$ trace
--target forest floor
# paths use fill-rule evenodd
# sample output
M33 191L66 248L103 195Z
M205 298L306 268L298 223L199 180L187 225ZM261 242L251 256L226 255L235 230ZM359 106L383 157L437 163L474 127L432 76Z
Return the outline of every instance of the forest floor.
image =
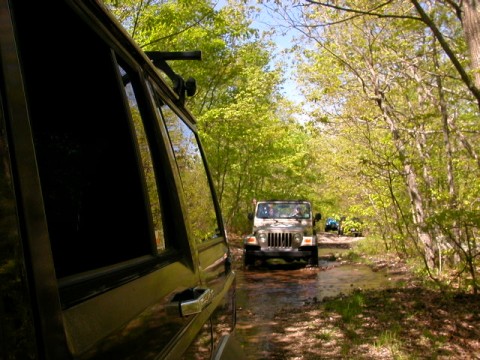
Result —
M297 360L316 359L480 359L480 296L468 294L448 293L424 287L405 264L395 257L386 255L374 257L368 257L367 262L375 269L404 275L403 287L378 290L356 290L350 294L307 304L298 309L278 312L275 316L271 341L275 343L276 350L268 356L268 360L283 359Z

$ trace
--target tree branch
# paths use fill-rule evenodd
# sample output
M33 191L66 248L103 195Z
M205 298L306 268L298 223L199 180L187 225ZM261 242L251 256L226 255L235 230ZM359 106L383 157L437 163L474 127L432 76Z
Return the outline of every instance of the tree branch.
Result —
M304 0L308 3L326 7L341 11L355 13L361 15L365 15L372 16L380 18L390 18L407 19L420 20L420 18L414 16L408 15L386 14L379 13L375 11L393 2L393 0L388 0L384 3L378 5L370 10L365 10L357 9L346 7L339 6L332 4L327 3L313 0Z
M415 7L420 16L421 21L425 23L431 30L435 37L439 42L443 50L449 58L452 63L459 74L462 80L475 98L476 98L479 107L480 109L480 90L476 87L471 78L465 70L457 58L440 31L436 25L430 17L426 13L422 7L417 0L410 0Z

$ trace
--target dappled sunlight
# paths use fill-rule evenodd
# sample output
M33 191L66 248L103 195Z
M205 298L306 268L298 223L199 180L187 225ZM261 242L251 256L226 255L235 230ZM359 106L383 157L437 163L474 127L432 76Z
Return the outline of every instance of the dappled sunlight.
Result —
M480 347L480 298L470 295L455 295L423 288L420 282L399 259L371 257L362 276L355 277L363 268L360 263L338 262L330 267L306 268L288 268L267 267L238 272L238 300L241 307L238 313L238 334L249 359L300 359L425 359L477 359ZM384 280L376 284L374 288L369 288L363 281L370 276L366 269L370 269L371 275L380 277ZM325 290L329 283L336 292L324 298L317 292ZM289 292L282 293L282 284L290 283L293 287ZM332 282L337 275L341 284L335 287ZM324 238L326 243L330 240L338 244L339 239ZM340 272L348 269L349 276L343 277ZM302 286L307 286L309 292L301 293ZM236 261L241 262L240 253ZM248 299L243 296L249 294Z
M326 310L325 304L310 304L294 312L280 312L276 314L277 320L289 325L283 329L281 336L289 340L283 349L285 359L335 359L356 358L369 359L436 358L450 359L454 358L477 359L480 335L479 299L470 299L473 295L466 295L464 299L445 299L442 293L413 287L404 289L372 290L358 293L363 296L365 303L361 308L361 313L345 322L336 310ZM341 309L351 297L344 297L333 301L337 303L336 308Z

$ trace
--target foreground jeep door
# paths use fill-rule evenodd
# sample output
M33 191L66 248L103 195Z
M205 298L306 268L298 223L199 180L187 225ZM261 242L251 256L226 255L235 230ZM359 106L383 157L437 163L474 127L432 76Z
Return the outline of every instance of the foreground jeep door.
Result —
M0 179L2 220L0 232L2 244L0 358L95 359L148 359L209 358L217 350L215 345L233 330L235 318L234 283L223 224L193 120L176 95L163 81L145 56L96 1L25 2L0 0L0 92L0 152L2 168Z
M221 214L215 198L215 193L210 190L213 186L208 175L207 168L203 164L200 142L194 131L194 124L181 118L169 105L164 103L157 97L157 110L168 134L172 151L175 157L178 171L181 181L190 228L190 236L195 242L198 253L200 274L203 286L214 294L209 311L213 311L212 318L212 329L213 339L216 344L226 335L233 331L235 323L235 278L230 268L229 255L222 221L219 221ZM187 359L197 356L201 348L195 348L196 353L186 352Z

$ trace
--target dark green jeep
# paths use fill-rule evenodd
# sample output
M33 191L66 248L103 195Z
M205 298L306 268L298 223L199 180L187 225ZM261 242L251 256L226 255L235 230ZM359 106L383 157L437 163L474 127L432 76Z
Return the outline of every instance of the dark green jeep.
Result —
M18 0L0 0L0 359L229 359L243 356L235 341L235 274L230 267L230 253L220 209L196 129L195 120L184 105L185 96L193 89L169 68L161 53L152 54L152 60L132 40L99 0L22 1ZM201 204L190 201L199 195L203 198Z

